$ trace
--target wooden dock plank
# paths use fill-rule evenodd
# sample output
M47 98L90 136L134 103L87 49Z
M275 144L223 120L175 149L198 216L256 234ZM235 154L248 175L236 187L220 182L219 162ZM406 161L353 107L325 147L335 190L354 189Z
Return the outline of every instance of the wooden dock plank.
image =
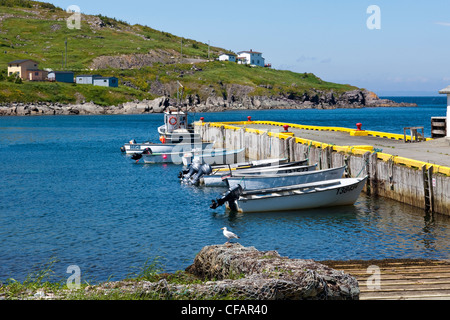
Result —
M389 261L382 260L378 261L321 262L337 270L341 270L354 276L358 281L360 288L360 300L450 300L450 263L447 261L408 260L402 261ZM378 266L380 275L378 288L374 288L372 282L374 274L367 268L370 266Z

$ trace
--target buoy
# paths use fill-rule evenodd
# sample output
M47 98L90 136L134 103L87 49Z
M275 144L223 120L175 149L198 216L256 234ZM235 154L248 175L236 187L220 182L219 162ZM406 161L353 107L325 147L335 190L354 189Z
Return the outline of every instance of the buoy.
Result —
M175 126L177 123L177 118L175 117L170 117L169 120L169 124L173 126Z

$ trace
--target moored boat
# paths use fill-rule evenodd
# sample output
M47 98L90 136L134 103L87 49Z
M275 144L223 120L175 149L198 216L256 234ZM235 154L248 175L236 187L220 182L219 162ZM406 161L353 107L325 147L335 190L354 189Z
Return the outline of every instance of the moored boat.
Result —
M145 150L149 148L151 149L153 153L172 153L182 151L187 152L191 151L195 149L199 149L203 150L208 148L212 148L213 144L205 142L187 143L170 143L172 144L152 143L148 142L142 143L134 143L131 140L130 143L124 145L122 151L128 154L142 153Z
M226 205L228 210L246 213L257 212L270 212L299 210L348 205L354 205L360 194L368 178L367 176L363 178L346 178L282 187L249 191L245 191L241 185L232 188L221 198L212 201L211 209L215 209L222 205Z
M309 171L304 171L300 172L272 174L246 175L225 178L224 181L229 188L233 188L240 184L245 191L253 190L275 188L316 182L329 180L333 180L342 178L345 171L345 166L342 167L329 169Z
M184 165L188 167L191 163L198 162L203 164L206 163L212 165L219 165L239 163L244 161L245 157L245 148L236 150L216 149L208 149L200 151L189 152L184 155L182 160Z
M266 167L258 168L253 168L231 171L225 174L218 174L213 172L212 174L203 176L201 180L201 183L208 187L224 187L228 186L226 179L229 178L237 178L241 180L248 176L249 177L254 177L263 175L276 177L279 175L283 175L296 173L307 172L313 171L317 169L317 164L311 165L295 165L296 163L292 166L289 164L284 164L277 166ZM301 164L303 162L296 162Z

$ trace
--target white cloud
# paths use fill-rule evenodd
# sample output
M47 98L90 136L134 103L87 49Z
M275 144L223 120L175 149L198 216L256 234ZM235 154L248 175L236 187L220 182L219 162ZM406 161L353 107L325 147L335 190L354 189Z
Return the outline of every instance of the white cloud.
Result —
M435 22L435 24L439 25L444 26L450 27L450 22Z

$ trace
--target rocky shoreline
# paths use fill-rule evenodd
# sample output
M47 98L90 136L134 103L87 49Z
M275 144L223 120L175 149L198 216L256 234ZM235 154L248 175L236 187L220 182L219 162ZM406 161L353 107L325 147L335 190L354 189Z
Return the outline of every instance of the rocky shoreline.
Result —
M245 247L238 243L227 243L223 245L213 245L205 247L197 254L192 264L184 272L184 279L192 279L186 282L179 279L172 281L170 274L163 274L153 279L132 279L114 282L108 282L97 285L89 285L74 291L69 289L53 290L49 287L37 288L25 288L21 291L11 295L9 288L0 286L0 300L12 299L25 300L52 300L105 299L178 300L280 300L359 300L360 290L357 279L351 275L312 260L292 259L280 256L277 251L260 251L253 247Z
M219 112L237 110L295 109L325 109L348 108L381 107L416 107L416 104L404 103L397 103L391 100L381 99L372 92L365 90L354 90L338 95L333 92L322 92L316 91L311 94L305 94L301 96L278 96L274 97L241 95L230 95L223 97L212 94L202 101L198 95L189 95L184 102L190 112ZM16 103L0 104L0 116L28 116L51 115L108 115L133 114L162 113L167 107L176 103L171 97L161 97L154 100L133 101L115 106L100 106L91 102L75 104L68 104L44 102L26 103Z

